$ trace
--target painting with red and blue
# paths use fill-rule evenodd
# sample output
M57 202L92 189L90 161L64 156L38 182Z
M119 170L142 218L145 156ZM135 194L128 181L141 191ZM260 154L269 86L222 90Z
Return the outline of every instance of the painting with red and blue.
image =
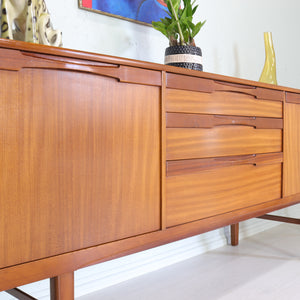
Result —
M135 21L150 24L154 21L158 21L168 15L166 14L167 7L163 0L80 0L80 7L95 11L101 13L111 15L115 17L123 18L127 19L131 21Z

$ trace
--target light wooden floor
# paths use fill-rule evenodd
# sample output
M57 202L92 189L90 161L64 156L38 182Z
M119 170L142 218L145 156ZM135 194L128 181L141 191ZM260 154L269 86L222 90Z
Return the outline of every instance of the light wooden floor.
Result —
M78 300L168 300L213 300L217 299L226 300L300 300L300 225L283 224L272 229L243 240L238 247L226 246L199 256L157 271L83 297L76 298Z

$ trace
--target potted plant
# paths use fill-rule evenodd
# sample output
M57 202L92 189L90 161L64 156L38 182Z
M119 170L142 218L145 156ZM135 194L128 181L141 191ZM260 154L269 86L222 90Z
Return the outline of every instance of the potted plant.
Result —
M203 71L202 62L202 53L200 48L195 45L194 37L196 36L206 21L196 23L195 25L193 22L193 17L199 5L194 6L195 1L189 0L183 0L183 6L181 6L181 0L164 0L167 6L168 10L167 12L168 16L156 22L152 22L153 27L165 35L169 40L169 46L165 52L165 64Z

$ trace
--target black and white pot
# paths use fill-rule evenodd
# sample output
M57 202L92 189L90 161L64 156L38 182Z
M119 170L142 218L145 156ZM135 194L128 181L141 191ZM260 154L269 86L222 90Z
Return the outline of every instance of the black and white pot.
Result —
M175 46L171 46L165 49L165 64L168 65L180 67L189 69L202 71L203 70L202 59L202 52L200 48L195 46L185 45L179 45Z

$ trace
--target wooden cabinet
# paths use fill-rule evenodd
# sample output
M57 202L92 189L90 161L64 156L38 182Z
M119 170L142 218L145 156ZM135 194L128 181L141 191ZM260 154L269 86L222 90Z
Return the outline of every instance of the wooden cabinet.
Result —
M5 290L31 282L50 277L55 299L64 299L62 283L72 296L73 271L86 266L242 221L284 207L300 202L299 117L299 91L245 80L131 60L13 41L0 40L0 193L0 290Z

